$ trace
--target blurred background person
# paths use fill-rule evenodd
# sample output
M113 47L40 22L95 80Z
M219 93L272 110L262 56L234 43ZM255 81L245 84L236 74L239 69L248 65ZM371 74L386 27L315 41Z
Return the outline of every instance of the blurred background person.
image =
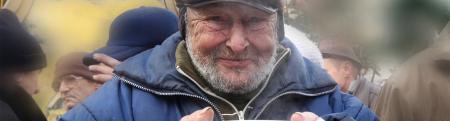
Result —
M394 5L397 9L391 13L393 19L392 23L392 27L396 32L396 37L387 48L395 51L392 52L404 61L394 70L392 76L387 79L375 104L375 112L379 115L381 120L386 121L411 120L417 121L426 120L446 120L450 119L448 115L450 107L448 95L448 72L449 42L449 28L444 26L450 21L450 1L428 0L400 0Z
M13 12L5 9L0 9L0 76L1 83L0 86L0 120L17 121L44 121L45 117L31 96L38 93L38 76L40 72L46 65L46 58L44 53L36 39L27 32L22 26L18 19Z
M88 70L87 66L83 65L82 60L84 56L88 54L84 52L74 52L64 56L57 62L55 72L55 80L53 83L53 87L57 92L61 94L61 98L63 99L64 108L69 110L76 105L82 101L100 87L102 83L94 80L92 77L93 73Z
M57 99L55 103L50 106L52 110L60 110L60 112L53 115L49 115L47 118L51 121L56 120L66 112L81 102L87 97L98 89L102 84L102 82L95 81L92 77L93 73L89 71L88 67L83 64L82 61L83 57L89 53L85 52L73 52L68 54L61 57L56 64L55 73L55 78L52 84L53 89L57 92Z
M341 91L349 93L359 98L363 103L369 107L372 107L380 89L378 86L368 81L361 75L361 71L363 67L359 54L354 43L348 41L344 41L340 39L333 40L329 39L320 41L319 47L324 59L324 68L333 79L338 83L341 88Z
M112 77L113 68L121 62L141 52L154 47L162 43L169 36L178 31L178 17L170 11L166 9L154 7L141 7L127 11L117 17L113 22L110 28L109 38L106 46L96 50L85 57L83 61L85 65L89 66L89 70L94 73L93 79L101 82L105 82L111 79Z
M6 0L2 0L5 4L2 6L7 8L16 7L23 10L18 11L12 10L18 14L23 13L23 26L28 29L32 35L36 37L41 44L48 58L48 67L44 68L39 77L40 81L39 86L39 93L33 97L45 114L59 113L59 110L47 110L50 103L54 103L57 98L54 98L56 93L51 86L54 79L55 62L62 56L72 52L90 52L104 45L108 38L109 27L114 18L125 11L142 6L151 6L165 8L164 4L159 0L102 0L98 1L86 0L78 0L74 1L70 0L57 1L51 0ZM25 10L29 1L31 10ZM22 4L19 6L12 6L16 3Z
M396 70L392 76L387 80L385 85L382 90L374 108L376 113L380 116L380 120L385 121L444 121L450 119L448 112L450 112L450 97L448 94L450 91L450 24L446 28L441 34L439 38L433 45L410 58Z

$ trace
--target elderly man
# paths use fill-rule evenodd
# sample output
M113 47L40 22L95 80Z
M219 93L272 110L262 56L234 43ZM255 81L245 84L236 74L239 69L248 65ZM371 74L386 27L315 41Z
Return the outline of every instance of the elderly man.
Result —
M84 56L89 53L83 52L73 52L59 58L57 62L55 67L54 80L52 84L53 89L58 93L54 98L54 100L49 104L48 109L49 113L47 118L51 121L55 121L56 120L63 115L66 111L70 110L81 102L87 97L97 90L101 86L102 82L96 81L92 78L93 73L89 71L87 66L83 65L82 60Z
M361 76L361 72L362 64L358 56L357 57L358 52L354 48L354 44L341 40L337 39L335 40L322 40L319 45L319 48L323 56L324 60L324 67L333 79L337 82L340 87L341 91L352 94L360 99L365 104L369 107L373 107L375 100L377 97L381 87L370 82Z
M122 120L131 121L179 121L246 120L292 120L296 121L313 120L357 120L366 121L377 120L374 114L355 97L341 93L335 82L319 67L311 62L300 57L298 51L291 51L290 47L295 48L288 40L284 40L282 14L280 1L276 0L178 0L177 4L180 10L182 28L181 33L177 33L170 37L160 46L144 52L124 62L116 67L114 80L109 81L84 103L65 115L61 120L106 121Z
M71 110L74 106L78 104L91 94L96 91L98 87L100 87L102 83L94 80L92 77L93 73L89 71L87 66L83 65L82 60L84 56L88 54L84 52L73 52L61 57L56 65L55 74L55 80L52 85L55 90L60 93L63 100L64 108Z

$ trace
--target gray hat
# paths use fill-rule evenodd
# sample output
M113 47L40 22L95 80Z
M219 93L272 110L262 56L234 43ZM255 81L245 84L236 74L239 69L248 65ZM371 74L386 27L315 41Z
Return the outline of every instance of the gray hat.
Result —
M63 77L66 76L74 74L75 75L80 76L92 82L96 82L93 78L94 73L90 71L89 70L87 66L83 65L83 57L89 53L85 52L73 52L63 56L56 62L55 69L55 78L52 84L53 90L58 91L61 82Z
M358 53L355 48L355 45L349 42L337 40L321 40L319 43L319 48L324 57L324 58L331 57L342 57L350 60L353 61L360 66L362 65L360 60L358 57Z

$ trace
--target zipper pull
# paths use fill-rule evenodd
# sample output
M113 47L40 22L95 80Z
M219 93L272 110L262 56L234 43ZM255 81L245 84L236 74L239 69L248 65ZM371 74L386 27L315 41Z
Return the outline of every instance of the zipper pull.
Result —
M238 111L238 116L239 120L245 120L244 113L243 111Z

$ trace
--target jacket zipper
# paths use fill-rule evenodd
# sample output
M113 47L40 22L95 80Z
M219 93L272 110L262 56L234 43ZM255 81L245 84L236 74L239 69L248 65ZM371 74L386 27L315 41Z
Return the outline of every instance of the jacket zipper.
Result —
M176 70L181 74L186 77L192 81L204 92L212 96L225 102L232 107L235 112L238 112L234 114L238 114L238 118L239 120L244 120L243 118L241 119L241 117L238 110L232 103L221 97L211 93L210 92L203 89L196 81L197 80L195 80L184 72L180 67L181 66L176 66Z
M219 116L221 120L221 121L225 121L223 116L222 116L220 111L212 102L207 99L197 95L187 94L189 93L173 92L168 93L166 92L159 92L145 87L132 82L126 79L122 78L115 74L112 76L132 86L145 91L158 95L163 96L185 96L195 98L202 100L206 102L213 107L213 108L217 113L218 111Z
M269 74L269 75L266 79L266 81L263 87L247 104L244 108L244 110L242 112L242 117L246 118L245 117L245 114L249 106L256 98L257 97L261 94L267 85L269 81L272 76L273 71L277 68L278 65L281 61L286 56L290 53L290 49L288 47L287 49L282 55L279 60L277 60L274 67L275 67Z
M329 93L335 90L337 86L336 86L332 89L327 91L311 94L300 92L286 92L279 95L275 97L270 100L269 101L269 102L265 104L261 111L257 114L255 118L254 118L255 120L259 118L260 116L269 105L274 101L280 97L285 96L283 95L293 94L297 94L299 95L312 97L321 95Z
M214 94L212 94L207 91L206 91L202 88L200 86L195 80L188 75L178 66L176 67L177 71L191 80L198 86L199 86L201 90L207 93L212 96L217 98L225 102L230 105L234 109L236 113L233 113L238 115L238 119L241 120L245 120L245 114L248 107L255 98L261 93L262 93L263 89L267 86L268 82L270 79L275 68L270 72L268 78L267 78L263 88L258 92L258 94L253 97L247 104L244 108L244 110L242 111L237 110L237 109L233 104L219 96L217 96ZM287 49L282 55L279 60L276 61L275 66L276 67L285 56L290 53L290 49L288 47Z

